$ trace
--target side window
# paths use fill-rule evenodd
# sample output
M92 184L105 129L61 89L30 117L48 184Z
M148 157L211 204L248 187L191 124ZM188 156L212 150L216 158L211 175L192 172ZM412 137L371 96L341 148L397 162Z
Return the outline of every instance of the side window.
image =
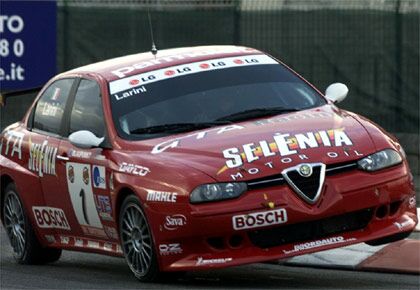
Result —
M98 137L104 137L104 122L102 106L102 102L100 94L100 89L98 85L95 81L83 79L81 81L76 94L73 108L71 113L70 122L70 134L80 130L88 130L95 134Z
M40 98L37 104L34 116L33 128L52 133L59 134L62 119L66 104L74 79L63 79L55 82L49 86Z

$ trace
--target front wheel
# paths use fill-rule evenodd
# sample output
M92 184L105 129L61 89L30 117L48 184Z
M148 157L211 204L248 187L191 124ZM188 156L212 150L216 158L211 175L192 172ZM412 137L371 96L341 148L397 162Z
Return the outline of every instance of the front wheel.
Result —
M21 264L43 264L57 261L61 255L61 249L47 248L42 246L38 241L28 217L22 205L21 201L14 184L10 183L5 190L5 195L3 205L3 219L5 228L10 242L13 249L13 255L17 262Z
M137 279L143 282L151 282L156 280L160 274L153 242L151 231L145 215L141 207L139 199L135 195L130 195L124 200L120 210L119 223L120 240L121 240L124 256L129 267Z

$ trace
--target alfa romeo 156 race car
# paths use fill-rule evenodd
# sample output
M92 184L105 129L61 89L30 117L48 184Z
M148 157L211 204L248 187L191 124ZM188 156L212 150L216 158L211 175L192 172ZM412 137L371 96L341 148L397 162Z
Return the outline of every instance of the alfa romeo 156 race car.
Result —
M328 87L324 95L280 61L256 49L234 46L207 46L159 51L157 55L143 53L113 59L75 69L56 76L45 85L22 120L6 128L1 135L0 152L2 221L18 262L24 264L46 263L58 260L63 249L124 256L131 271L142 281L156 281L162 273L226 267L289 257L358 243L381 244L405 238L417 224L414 185L403 149L395 138L367 119L337 107L336 103L344 99L349 91L345 85L337 83Z

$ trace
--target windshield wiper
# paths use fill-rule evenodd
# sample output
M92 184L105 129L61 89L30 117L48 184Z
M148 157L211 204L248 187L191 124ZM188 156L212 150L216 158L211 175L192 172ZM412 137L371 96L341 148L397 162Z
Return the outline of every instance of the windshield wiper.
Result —
M213 127L216 126L230 124L230 121L217 121L212 122L190 123L177 123L158 125L149 127L139 128L130 131L131 134L151 134L169 132L173 133L180 132L184 132Z
M300 111L300 109L294 108L288 108L277 107L273 108L258 108L242 111L225 116L217 119L216 121L237 121L246 120L248 119L260 117L277 115L283 113Z

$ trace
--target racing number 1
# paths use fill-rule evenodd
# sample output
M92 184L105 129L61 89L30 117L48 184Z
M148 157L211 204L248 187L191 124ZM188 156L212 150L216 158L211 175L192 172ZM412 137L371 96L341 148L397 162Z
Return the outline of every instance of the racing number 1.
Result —
M67 180L68 190L71 200L74 212L79 224L82 226L92 227L102 229L103 227L97 210L92 187L92 179L91 164L86 164L68 162L66 164Z
M79 196L81 197L82 206L83 214L85 220L87 225L89 225L89 220L87 215L86 206L85 197L85 193L84 189L81 189Z

